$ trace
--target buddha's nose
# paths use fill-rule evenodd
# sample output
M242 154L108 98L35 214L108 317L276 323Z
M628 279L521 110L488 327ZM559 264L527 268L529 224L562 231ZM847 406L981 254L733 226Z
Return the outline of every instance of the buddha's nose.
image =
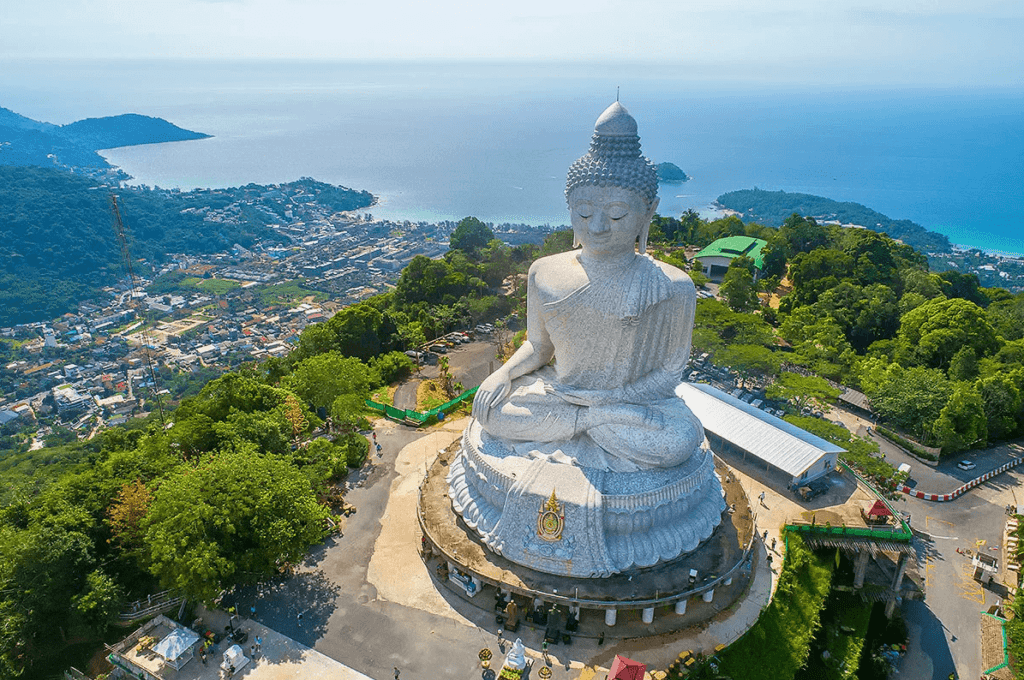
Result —
M610 227L609 221L607 215L602 211L598 211L593 217L590 222L590 232L594 234L602 234L608 231Z

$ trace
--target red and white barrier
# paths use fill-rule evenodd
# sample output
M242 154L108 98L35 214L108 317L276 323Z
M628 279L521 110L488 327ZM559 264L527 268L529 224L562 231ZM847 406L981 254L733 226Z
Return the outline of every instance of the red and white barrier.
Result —
M954 500L967 491L1010 469L1019 465L1024 461L1024 457L1018 457L1005 464L978 477L962 485L950 493L942 494L938 494L919 491L905 485L901 485L897 490L911 496L924 500L940 502Z

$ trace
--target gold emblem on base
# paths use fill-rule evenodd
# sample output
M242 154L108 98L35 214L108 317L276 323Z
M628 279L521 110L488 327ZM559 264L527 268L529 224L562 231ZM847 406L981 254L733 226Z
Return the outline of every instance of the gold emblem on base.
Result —
M544 540L553 542L561 540L565 522L564 511L564 504L557 501L555 491L553 488L551 496L547 501L543 503L538 511L537 530L537 535Z

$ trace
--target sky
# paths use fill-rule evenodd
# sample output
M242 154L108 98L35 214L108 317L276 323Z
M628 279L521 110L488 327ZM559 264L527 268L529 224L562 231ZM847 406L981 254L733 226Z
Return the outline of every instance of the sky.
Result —
M623 0L517 0L508 3L479 0L84 0L2 0L0 62L25 59L166 58L207 59L449 60L643 62L677 65L695 76L831 83L898 83L930 85L1020 87L1024 80L1024 2L1016 0Z

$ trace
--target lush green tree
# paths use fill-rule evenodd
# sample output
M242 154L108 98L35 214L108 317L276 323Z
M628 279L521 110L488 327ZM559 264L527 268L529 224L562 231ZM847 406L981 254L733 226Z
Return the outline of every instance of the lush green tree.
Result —
M979 376L979 363L973 347L969 346L963 346L952 358L948 371L948 375L951 380L958 381L973 381Z
M850 276L855 264L854 258L839 249L819 248L812 251L796 255L792 260L789 271L789 278L795 289L784 301L792 305L806 305L815 303L822 293L836 286L841 280Z
M1024 337L1024 293L1019 293L1012 298L994 302L987 307L986 316L998 334L1007 340L1018 340Z
M758 297L754 285L753 275L751 271L752 262L749 258L741 257L732 260L721 285L721 293L725 297L730 308L737 312L748 312L758 307Z
M899 312L896 295L889 287L877 283L862 287L850 281L843 281L836 286L823 292L812 308L816 313L829 316L839 324L855 351L862 352L874 342L894 337L899 327Z
M965 346L972 347L977 357L988 356L996 352L1001 344L983 310L972 302L958 298L949 299L935 298L909 312L902 317L898 338L900 345L901 363L917 364L932 367L947 368L954 355Z
M919 268L905 268L900 273L903 284L903 296L913 293L921 296L925 299L932 299L940 296L945 297L943 290L950 285L938 275Z
M759 382L778 373L780 362L779 357L771 350L761 345L728 344L715 354L715 363L720 365L727 366L736 371L745 382L753 380Z
M891 248L894 242L887 237L867 229L848 229L843 231L842 247L844 252L852 258L854 263L853 277L861 285L881 284L891 289L899 289L901 282L898 273L897 263Z
M319 488L324 481L343 477L348 471L346 446L339 446L329 439L325 438L317 438L306 445L298 448L293 455L293 459L307 476L314 488Z
M913 436L924 438L930 437L934 424L953 393L953 386L941 370L916 367L905 369L895 367L884 382L868 395L875 410L885 421Z
M86 576L84 590L73 598L73 604L76 611L88 625L100 630L115 622L121 606L123 595L121 588L114 578L99 569L95 569Z
M787 371L782 373L777 381L770 385L766 391L766 396L770 399L775 399L787 401L793 404L798 410L802 410L812 405L834 404L841 391L833 387L828 381L816 376L806 376L796 373Z
M450 248L454 250L461 250L474 253L482 249L490 243L495 237L493 230L477 218L470 216L460 220L450 238Z
M988 425L988 432L990 440L1001 440L1012 436L1024 428L1024 400L1021 392L1013 379L1005 375L995 375L978 381L976 386L984 404L984 412Z
M371 375L375 372L382 384L392 384L410 376L416 367L415 361L403 353L395 351L371 359L370 364Z
M966 274L953 270L940 272L939 276L948 284L948 288L944 286L944 292L947 297L964 299L982 307L988 306L989 298L982 293L977 275L973 273Z
M842 381L851 374L856 361L856 354L838 323L828 315L815 315L811 307L800 307L784 318L779 330L781 336L794 347L793 362L806 366L819 375Z
M303 400L315 408L330 408L336 398L344 394L353 394L363 399L368 398L371 390L379 384L381 377L359 359L332 351L305 359L297 365L291 375L284 380L284 384ZM403 359L408 360L403 354L398 353Z
M984 401L973 385L968 383L960 383L955 388L949 400L942 410L933 428L933 437L945 454L958 452L977 446L984 446L988 433Z
M299 560L307 548L323 537L327 511L317 503L309 480L285 458L260 454L254 445L247 444L233 451L223 451L168 476L158 488L143 525L149 569L165 587L176 588L197 599L210 602L222 589L270 575L282 564Z
M570 250L573 246L573 233L571 229L564 229L553 232L546 237L541 247L540 256L547 256Z
M774 330L760 317L753 314L745 314L732 311L726 304L714 299L700 299L697 303L696 316L693 337L694 352L717 352L729 344L772 346L775 341Z

